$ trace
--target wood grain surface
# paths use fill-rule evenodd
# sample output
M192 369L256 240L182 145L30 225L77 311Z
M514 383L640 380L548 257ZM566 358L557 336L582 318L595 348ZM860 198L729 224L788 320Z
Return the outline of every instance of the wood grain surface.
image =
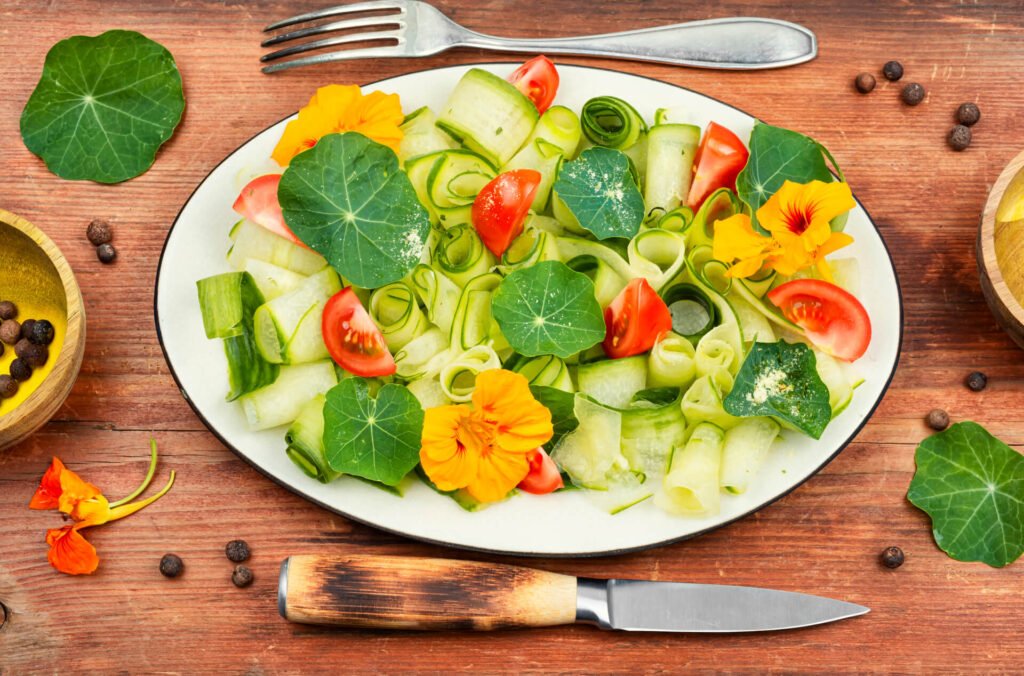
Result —
M928 433L922 421L929 408L944 407L955 420L975 419L1011 444L1024 445L1024 353L1001 331L982 300L974 257L975 236L987 191L1002 167L1024 147L1024 7L1019 1L817 2L550 0L546 2L439 0L442 10L479 31L536 37L604 31L728 15L762 15L799 22L818 32L821 56L809 64L774 72L724 73L620 62L563 60L612 67L691 87L817 138L831 148L892 250L903 287L906 331L900 368L872 422L830 466L792 494L756 515L699 539L629 556L581 560L503 560L562 573L760 585L832 596L872 607L871 615L840 623L782 634L709 637L604 633L586 626L487 633L422 634L335 630L287 623L276 614L277 566L288 555L304 553L450 555L454 552L374 531L308 504L263 477L214 440L179 395L164 363L152 323L153 282L161 246L181 204L219 160L259 130L297 109L319 85L334 81L363 83L424 68L494 59L478 51L461 51L421 60L361 61L269 77L258 73L260 27L274 19L330 4L330 0L16 1L0 4L0 206L37 224L57 242L76 271L85 299L89 339L80 380L55 420L26 442L0 454L0 600L9 610L0 634L0 674L89 672L93 673L492 672L866 671L929 672L1019 671L1024 663L1024 561L1002 570L952 561L934 546L927 517L905 501L916 443ZM188 104L183 122L148 174L117 186L64 182L50 174L20 141L18 121L50 45L71 34L95 34L112 27L140 30L168 47L180 63ZM150 435L163 449L162 475L174 467L180 478L170 495L134 517L88 532L103 561L95 576L72 579L48 567L43 533L60 519L25 507L53 453L112 495L128 493L145 470ZM895 58L929 93L916 109L899 104L898 86L883 80L869 97L854 92L853 77ZM977 101L983 113L968 151L956 154L944 145L956 107L962 101ZM238 536L251 544L256 582L246 590L233 588L223 545ZM94 217L113 221L121 257L111 268L99 265L84 228ZM171 582L157 573L159 557L170 550L184 557L186 574ZM878 552L892 544L904 547L907 562L895 572L878 565ZM963 387L964 375L977 368L989 374L989 387L979 394Z

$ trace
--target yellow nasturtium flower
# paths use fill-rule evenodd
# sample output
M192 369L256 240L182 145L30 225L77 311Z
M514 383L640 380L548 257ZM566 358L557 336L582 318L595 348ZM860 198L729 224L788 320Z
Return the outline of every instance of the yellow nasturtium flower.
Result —
M825 279L831 281L831 273L825 260L827 255L852 243L854 239L847 234L830 230L830 221L854 207L855 203L848 185L844 182L824 182L818 181L802 184L787 181L757 212L758 224L770 234L765 235L755 232L747 214L738 214L716 223L713 244L713 255L716 259L733 264L726 275L736 278L747 278L767 266L787 276L814 265Z

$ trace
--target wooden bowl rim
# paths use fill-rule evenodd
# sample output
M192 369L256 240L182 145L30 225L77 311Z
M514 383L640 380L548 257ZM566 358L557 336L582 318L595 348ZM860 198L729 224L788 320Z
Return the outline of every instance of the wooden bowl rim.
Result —
M67 327L63 345L53 369L32 393L19 405L0 418L0 448L4 448L23 440L47 422L55 414L70 393L81 367L85 344L85 311L80 288L69 264L57 245L41 230L25 219L0 208L0 223L13 227L33 240L49 259L58 275L64 288L66 303ZM4 437L7 432L14 432L11 438Z
M1003 169L989 192L983 212L979 231L978 252L979 266L996 296L1007 311L1020 322L1024 323L1024 308L1007 285L1000 270L994 242L994 232L996 220L995 214L1010 182L1020 173L1024 171L1024 150L1011 160Z

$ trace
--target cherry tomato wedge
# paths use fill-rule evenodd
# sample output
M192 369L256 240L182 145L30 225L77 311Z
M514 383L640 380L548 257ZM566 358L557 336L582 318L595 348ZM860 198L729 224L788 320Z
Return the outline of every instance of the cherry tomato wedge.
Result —
M249 182L242 190L233 205L233 209L238 213L249 220L254 222L268 230L302 246L308 248L288 227L285 223L282 211L277 195L278 188L281 178L281 174L267 174L258 177Z
M730 130L711 121L706 129L694 159L693 168L694 173L687 199L687 205L696 211L707 197L717 189L725 187L735 191L737 176L747 163L749 153L741 140Z
M559 83L559 75L552 61L545 56L541 55L527 61L511 74L508 79L513 85L533 102L537 108L539 113L543 114L550 106L556 94Z
M336 363L347 371L358 376L368 377L389 375L396 372L396 364L380 331L350 287L346 287L329 299L324 308L322 323L323 338L330 354Z
M871 325L869 317L863 305L851 294L835 284L815 279L800 279L785 283L767 293L768 299L781 310L785 317L804 329L809 340L818 348L839 359L852 362L861 357L867 349L871 339Z
M472 220L476 230L484 244L496 256L500 258L510 245L523 231L523 225L541 180L541 173L530 169L520 169L500 174L483 188L475 198L472 209Z
M542 448L536 448L529 459L529 474L518 484L518 488L529 493L541 495L549 493L564 487L564 482L557 466Z
M630 281L605 310L606 335L603 345L604 350L610 358L623 358L643 353L651 349L661 335L672 328L672 320L670 312L666 304L644 278L638 278Z

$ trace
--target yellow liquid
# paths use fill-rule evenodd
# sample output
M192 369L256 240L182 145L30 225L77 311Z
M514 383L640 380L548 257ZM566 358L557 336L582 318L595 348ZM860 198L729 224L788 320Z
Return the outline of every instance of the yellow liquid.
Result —
M18 321L48 319L55 327L55 339L49 347L49 359L45 365L34 370L32 377L21 384L15 397L0 400L0 418L9 413L30 396L52 371L63 346L67 325L66 318L67 312L65 292L57 272L50 261L28 236L9 226L0 222L0 300L9 300L18 307ZM4 353L0 358L0 374L8 374L11 362L16 358L13 346L4 345Z

